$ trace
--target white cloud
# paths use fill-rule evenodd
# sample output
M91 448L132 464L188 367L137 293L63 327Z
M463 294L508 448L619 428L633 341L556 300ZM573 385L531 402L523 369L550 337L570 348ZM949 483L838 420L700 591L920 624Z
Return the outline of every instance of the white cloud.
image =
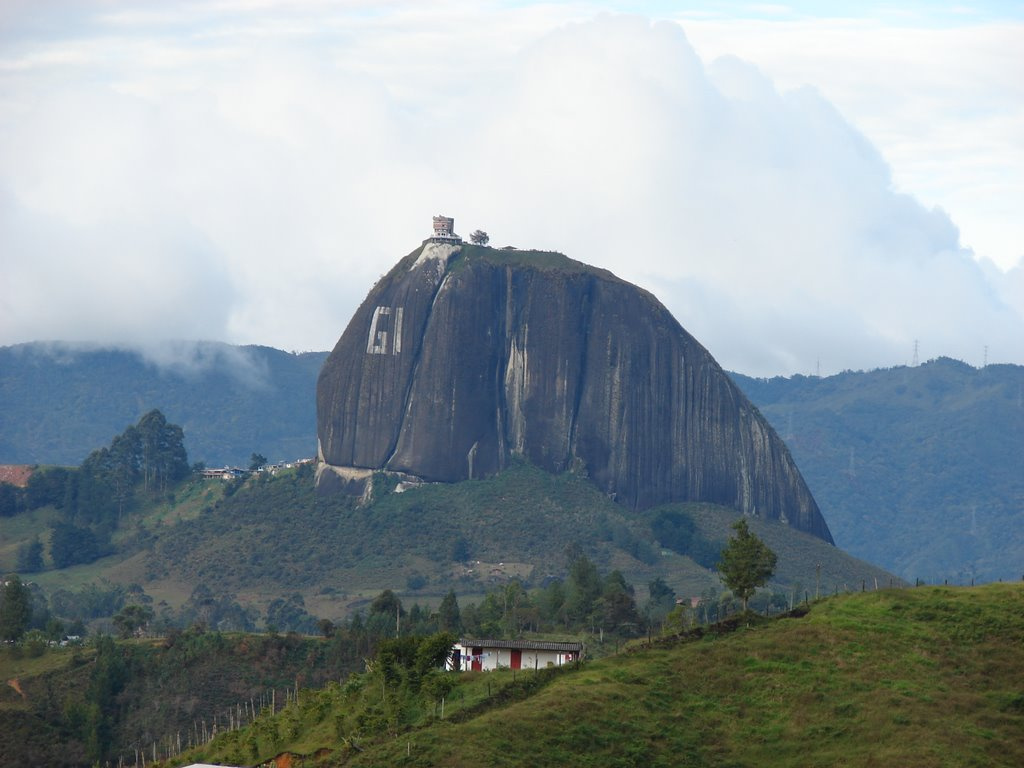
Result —
M938 205L955 214L967 246L1008 270L1024 253L1024 218L1011 214L1024 204L1024 83L1024 49L1018 44L1024 34L1024 21L986 21L956 26L930 24L927 18L911 15L905 22L893 27L878 19L797 19L786 21L680 19L700 54L709 59L728 54L739 55L765 69L782 90L812 83L882 150L893 168L896 187L916 196L929 206Z
M173 20L128 7L112 19L94 19L81 34L0 47L0 252L6 279L0 286L0 344L44 338L144 341L162 338L210 338L296 349L330 349L374 279L426 236L432 213L456 215L459 230L488 229L494 244L550 248L608 268L651 289L726 367L757 374L823 371L904 363L916 338L928 349L978 362L987 343L991 358L1021 362L1022 306L1014 299L1021 273L971 258L950 216L905 194L877 147L836 109L831 92L807 87L741 59L698 57L679 24L612 16L562 25L587 15L581 6L478 7L454 1L425 10L419 5L258 4L242 15L218 4L183 5ZM993 164L990 188L1015 188ZM1009 143L1016 117L1002 124Z

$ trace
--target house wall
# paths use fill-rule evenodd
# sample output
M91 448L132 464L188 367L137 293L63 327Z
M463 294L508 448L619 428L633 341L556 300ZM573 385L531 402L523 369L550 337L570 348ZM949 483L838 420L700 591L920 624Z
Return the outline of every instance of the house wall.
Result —
M544 650L522 649L520 653L520 669L530 670L547 668L549 666L561 666L575 660L575 655L571 653ZM487 671L503 668L511 668L514 649L483 647L480 662L480 669ZM460 664L458 671L468 671L473 668L472 664L473 648L456 645L458 651Z

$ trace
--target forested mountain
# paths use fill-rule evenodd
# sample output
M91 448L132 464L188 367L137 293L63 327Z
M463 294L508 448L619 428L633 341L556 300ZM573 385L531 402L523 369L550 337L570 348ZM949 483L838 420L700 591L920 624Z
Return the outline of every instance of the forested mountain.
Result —
M756 379L735 375L736 380L784 438L824 513L838 545L858 557L877 563L908 579L921 578L932 582L969 583L973 580L1020 579L1024 568L1024 366L990 365L980 370L944 357L919 366L841 374L825 378L797 376L790 378Z
M1021 578L1024 543L1024 366L992 365L979 370L946 358L916 366L815 377L756 379L737 374L732 377L786 441L840 548L907 578L956 583ZM183 426L190 462L246 465L253 451L274 460L314 455L316 444L315 381L327 353L292 354L267 348L201 344L179 349L178 362L158 366L133 352L32 344L0 349L0 463L78 463L152 408L159 408L170 422Z
M316 454L315 382L326 353L316 352L296 354L259 346L241 347L209 342L190 342L164 346L145 355L136 351L47 343L32 343L0 348L0 464L80 464L95 447L105 444L148 411L158 409L173 423L183 427L189 459L212 466L247 465L253 451L275 461L310 457Z

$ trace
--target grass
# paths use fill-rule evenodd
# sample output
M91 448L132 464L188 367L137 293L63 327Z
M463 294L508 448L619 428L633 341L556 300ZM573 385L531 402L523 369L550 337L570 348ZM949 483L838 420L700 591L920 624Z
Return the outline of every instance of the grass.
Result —
M589 274L617 280L613 274L603 269L577 261L557 252L513 249L509 250L464 244L449 267L449 271L457 271L473 261L482 261L500 266L526 267L549 272L553 271L571 274Z
M510 672L459 675L442 721L426 703L382 737L351 735L348 745L323 724L356 717L355 709L371 700L330 694L330 705L319 709L315 725L309 718L318 695L309 692L304 715L297 706L289 721L296 737L261 746L258 757L265 761L284 751L307 756L327 748L331 754L306 765L511 766L905 766L912 767L1015 766L1024 764L1024 594L1024 584L995 584L982 587L894 589L830 597L812 605L804 617L737 622L728 630L642 647L554 675L542 685L523 687L529 672L513 684ZM189 757L228 760L232 754L226 741ZM242 730L230 740L242 744L249 736Z
M1024 589L1019 585L993 585L983 588L894 590L829 598L814 607L805 619L774 621L713 640L604 660L538 694L536 698L484 716L433 743L421 742L422 758L402 762L401 745L386 745L365 760L417 765L556 765L568 761L576 765L756 765L797 766L868 765L947 766L1024 764L1024 651Z
M16 570L18 548L29 542L38 534L45 547L49 540L49 524L57 518L57 512L49 507L9 517L3 518L0 527L0 574L9 573Z
M0 709L15 704L20 705L20 698L8 681L25 679L42 676L64 668L70 663L73 656L87 656L92 653L87 649L63 648L48 648L42 655L34 657L25 652L13 653L11 648L0 649L0 683L7 683L8 689L0 693Z

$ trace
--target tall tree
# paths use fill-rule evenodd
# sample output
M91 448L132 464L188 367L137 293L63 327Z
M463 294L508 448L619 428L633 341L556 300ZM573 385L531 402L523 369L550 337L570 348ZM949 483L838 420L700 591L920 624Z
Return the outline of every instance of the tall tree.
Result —
M745 519L740 518L732 527L737 532L722 551L717 569L723 582L742 601L743 611L747 611L748 601L758 587L765 585L774 573L777 560L776 554L755 535L750 532Z
M109 449L107 471L114 502L117 506L118 520L122 516L131 497L132 489L138 482L140 471L141 440L138 427L128 427L122 434L114 438Z
M456 594L454 590L450 590L440 603L438 612L440 629L445 632L450 632L457 633L461 631L461 621L460 610Z
M0 590L0 641L17 641L23 636L29 624L31 617L31 595L29 590L16 573L4 578Z
M116 489L113 480L112 462L109 448L101 448L90 453L83 462L73 481L76 487L73 503L66 505L65 512L70 521L98 524L112 520L117 513Z
M35 509L47 505L51 505L59 509L63 506L67 495L67 487L70 477L74 471L63 467L51 467L35 471L29 478L27 486L27 509Z
M154 616L153 610L147 606L136 604L131 604L126 606L112 618L122 640L126 639L147 626Z
M0 482L0 517L8 517L16 515L20 508L20 501L21 493L17 487L9 483L4 482Z
M106 553L104 544L99 540L94 532L89 527L80 527L61 521L56 521L52 526L50 545L50 554L55 568L65 568L72 565L92 562Z
M19 572L26 573L35 573L43 570L43 544L37 535L32 541L24 543L18 548L17 555L17 567Z
M180 426L169 424L163 414L158 410L154 409L142 417L137 426L140 441L142 478L144 490L159 493L165 492L169 485L186 476L190 470L184 445L184 434Z
M605 577L600 598L597 603L601 610L602 624L606 629L628 632L635 632L640 624L640 618L637 612L633 587L627 583L622 573L618 570L614 570Z
M565 583L565 598L564 609L568 623L575 624L583 624L591 618L593 614L596 600L600 597L602 590L601 580L596 566L584 555L580 555L570 565L568 577Z
M129 670L124 653L109 636L100 635L95 642L96 651L86 695L89 705L84 729L87 754L95 764L107 761L113 740L113 730L117 714L117 698L127 681Z

